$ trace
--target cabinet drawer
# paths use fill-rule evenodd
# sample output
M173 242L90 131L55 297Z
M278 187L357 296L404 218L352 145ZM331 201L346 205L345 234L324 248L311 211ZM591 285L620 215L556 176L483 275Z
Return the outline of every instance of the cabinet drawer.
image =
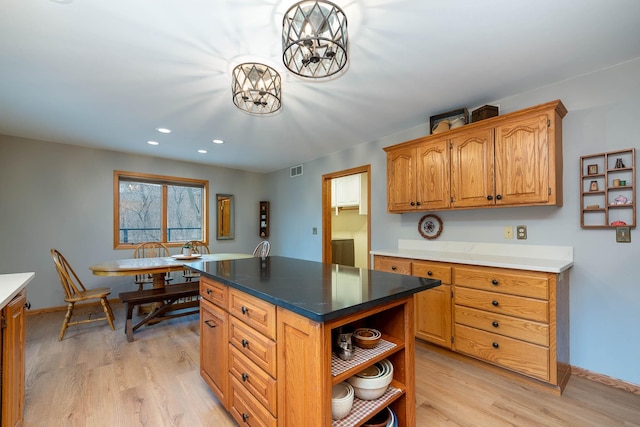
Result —
M543 275L537 275L530 272L520 271L513 273L505 272L505 269L489 268L476 268L456 267L454 275L455 277L455 285L509 294L542 299L549 299L549 280L547 276Z
M454 293L454 302L456 306L460 305L496 313L523 318L545 323L549 323L548 312L548 302L534 299L515 296L459 287L456 286Z
M400 274L411 275L411 267L412 261L400 258L380 256L374 256L374 269L376 270L396 273Z
M246 356L275 379L276 375L276 343L272 340L253 329L238 319L230 315L229 326L229 342L237 348L240 352Z
M455 339L454 344L455 350L489 362L544 381L549 381L549 362L550 354L547 348L533 344L468 327L463 325L455 324L454 329Z
M412 275L422 277L440 280L444 284L451 284L451 267L449 266L438 265L438 264L420 261L412 261Z
M228 287L221 283L211 279L202 277L200 279L200 293L202 298L226 310L227 306L228 292Z
M233 345L229 344L229 373L266 408L267 408L272 415L277 416L277 382L238 350Z
M229 291L229 313L235 316L256 330L273 339L276 337L276 310L274 305L265 301L247 294L236 289L231 288Z
M246 425L252 427L277 427L277 420L244 388L236 378L230 375L230 383L231 387L229 411L238 424L243 426Z
M548 347L549 345L549 328L547 324L522 319L470 308L460 306L456 306L455 311L455 322L489 332L494 333Z

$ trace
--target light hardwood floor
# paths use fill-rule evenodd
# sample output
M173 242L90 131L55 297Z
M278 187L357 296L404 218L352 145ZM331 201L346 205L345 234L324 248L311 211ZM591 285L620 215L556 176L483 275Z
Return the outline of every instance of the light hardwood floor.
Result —
M128 343L123 330L125 313L122 304L113 304L114 312L117 320L115 333L103 322L70 327L63 342L58 342L58 335L63 316L61 312L27 316L25 426L199 426L224 427L236 425L204 383L199 374L199 317L195 315L175 319L138 330L134 335L135 342ZM416 354L417 426L640 426L640 396L574 376L570 380L563 395L558 396L478 367L417 346Z

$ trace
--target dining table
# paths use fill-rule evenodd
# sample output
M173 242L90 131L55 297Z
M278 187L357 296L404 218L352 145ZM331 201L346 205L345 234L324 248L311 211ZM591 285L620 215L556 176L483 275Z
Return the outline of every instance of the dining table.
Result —
M89 266L94 275L101 276L133 276L143 274L147 274L152 275L153 281L152 288L163 288L165 285L165 275L170 272L187 270L189 262L196 262L219 261L254 257L252 254L238 253L215 253L212 254L174 255L167 257L137 258L116 260L102 262Z

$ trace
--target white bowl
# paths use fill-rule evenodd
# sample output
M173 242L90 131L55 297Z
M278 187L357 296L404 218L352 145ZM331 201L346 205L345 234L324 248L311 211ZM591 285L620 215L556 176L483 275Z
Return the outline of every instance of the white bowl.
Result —
M363 400L373 400L378 398L384 394L393 379L393 365L385 359L384 365L388 366L388 371L381 376L370 378L366 378L355 376L355 375L347 379L347 382L353 386L355 396Z
M332 391L332 420L338 420L344 418L351 412L354 396L354 389L348 382L343 382L333 386Z

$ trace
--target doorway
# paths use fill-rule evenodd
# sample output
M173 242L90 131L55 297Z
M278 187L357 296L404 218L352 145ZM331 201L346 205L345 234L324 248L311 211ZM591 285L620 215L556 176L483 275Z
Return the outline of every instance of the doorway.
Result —
M335 263L363 268L370 268L370 164L358 167L323 175L322 192L323 263Z

